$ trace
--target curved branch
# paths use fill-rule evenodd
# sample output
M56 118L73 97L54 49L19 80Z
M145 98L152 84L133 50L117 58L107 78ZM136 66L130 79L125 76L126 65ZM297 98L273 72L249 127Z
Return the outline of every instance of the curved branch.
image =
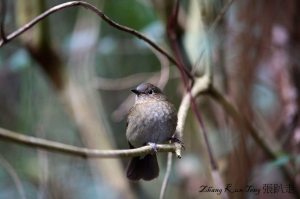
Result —
M197 120L200 125L202 131L201 131L203 136L205 145L207 150L211 166L213 170L217 170L218 167L212 151L212 148L208 140L208 138L205 126L203 120L196 104L195 98L193 96L191 92L191 88L183 70L185 67L180 55L180 52L177 39L177 36L174 30L174 26L176 22L178 14L180 0L177 0L176 3L174 10L167 27L169 39L176 58L179 64L179 67L184 84L186 88L187 92L190 96L190 100L191 106ZM209 70L210 65L207 65L208 68L206 72L211 72L210 68ZM212 80L212 74L207 74L204 76L208 75L211 79L209 80ZM211 84L209 85L212 86L213 82L207 81Z
M90 4L86 2L80 1L70 1L72 2L63 3L48 10L38 16L31 21L9 35L8 35L4 41L3 38L0 42L0 47L12 40L29 29L33 26L38 22L46 17L51 14L65 8L70 7L77 6L81 6L94 12L110 25L122 31L127 32L143 40L158 51L164 55L173 63L179 67L179 65L175 59L166 51L160 47L147 37L144 35L135 30L119 24L115 22L110 19L101 11L97 8ZM184 71L187 76L191 79L193 79L193 77L184 67Z
M191 102L190 97L192 95L194 98L198 96L200 93L204 93L210 90L210 84L211 84L208 78L205 75L201 77L196 79L195 78L195 82L191 90L191 94L187 93L183 96L180 106L178 110L178 122L176 130L176 137L180 139L182 139L182 131L183 131L186 118L188 110L190 107Z
M29 146L43 149L51 151L64 153L66 154L80 156L86 158L118 158L116 157L122 158L129 157L140 156L148 154L155 152L151 146L146 146L138 148L133 149L115 150L101 150L82 148L74 146L47 140L24 135L15 132L0 128L0 138L8 140L17 143ZM157 147L158 152L175 152L177 157L181 159L181 145L178 143L174 143L172 144L158 144Z
M5 169L6 169L9 174L14 182L16 186L16 188L19 194L21 199L26 199L26 195L24 189L24 187L19 176L18 175L16 171L8 161L0 154L0 162L4 168Z

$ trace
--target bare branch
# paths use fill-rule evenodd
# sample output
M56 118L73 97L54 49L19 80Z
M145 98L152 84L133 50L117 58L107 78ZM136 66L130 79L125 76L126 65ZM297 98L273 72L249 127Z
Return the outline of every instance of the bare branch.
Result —
M168 26L168 34L172 48L174 52L176 58L179 64L179 70L180 68L182 78L187 91L188 96L184 97L182 102L186 103L182 109L187 109L190 101L191 107L200 126L202 131L201 131L207 151L210 164L212 171L215 175L213 175L215 184L220 188L224 187L223 182L217 179L221 179L219 171L217 162L213 154L211 145L208 140L208 137L205 126L200 113L196 104L195 98L192 93L191 88L187 79L183 72L184 64L181 58L178 44L176 39L176 35L174 29L174 25L177 19L178 12L179 8L179 4L180 0L177 0L176 6L173 14L170 19ZM206 80L204 89L210 90L213 84L213 79L211 66L209 63L205 65L205 73L202 79ZM175 136L179 136L180 139L182 135L182 129L183 128L179 127L185 123L179 125L178 124L176 134ZM227 199L230 197L225 193L222 195L223 199ZM187 110L182 110L184 111L182 115L185 119ZM217 178L214 177L217 176Z
M24 188L20 179L17 173L10 163L0 154L0 162L2 165L7 171L12 178L16 186L17 190L19 193L21 199L26 199L26 195L24 189Z
M14 32L7 36L6 40L1 39L0 43L0 47L4 45L6 43L12 40L19 35L23 33L29 29L41 20L53 13L65 8L69 7L78 6L82 6L94 12L110 25L122 31L127 32L143 40L155 49L164 55L173 63L178 66L178 64L176 60L166 51L154 43L154 42L144 35L135 30L119 24L115 22L110 19L101 11L97 8L90 4L82 1L72 1L70 2L64 3L54 7L43 13L38 16L37 17ZM193 77L185 68L184 70L185 74L191 79L193 79Z
M180 106L178 110L178 122L176 130L176 137L178 138L182 138L182 131L183 131L187 113L190 106L191 101L190 100L190 94L188 93L186 93L182 99ZM209 84L210 84L206 76L203 76L203 77L195 79L195 83L191 91L192 96L195 97L199 95L201 93L207 92L209 88Z
M172 155L173 155L172 153L168 153L168 158L166 171L164 179L161 190L160 195L160 199L163 199L165 194L168 182L169 177L170 175L172 163Z
M160 77L157 83L157 85L160 89L164 90L164 88L169 80L170 76L170 69L169 60L164 56L160 53L159 53L154 49L151 46L150 49L156 56L160 62L161 66Z
M233 2L235 0L229 0L225 5L217 16L213 23L208 32L209 34L212 33L215 29L217 25L220 21L224 15L225 13Z
M218 166L216 161L213 155L211 147L209 142L208 141L207 133L201 116L195 101L195 98L193 97L189 83L183 71L184 65L180 55L179 47L177 43L175 31L173 30L175 22L176 22L179 8L179 0L177 0L173 15L171 17L168 26L168 33L170 41L172 47L177 60L178 60L179 66L179 67L184 84L187 89L187 91L190 96L191 105L194 112L197 120L201 127L202 133L207 150L210 161L211 166L213 170L217 170ZM207 65L206 72L211 71L210 67L211 66ZM209 81L208 81L210 87L213 83ZM210 77L210 73L204 75L207 75Z
M155 152L151 146L145 146L140 148L120 150L101 150L82 148L70 145L60 143L56 142L24 135L17 133L1 128L0 129L0 138L1 138L17 143L33 147L56 152L59 152L71 155L80 156L86 158L122 158L129 157L140 156L148 154ZM181 145L178 143L174 143L172 144L158 144L157 146L158 152L174 152L178 158L181 158Z

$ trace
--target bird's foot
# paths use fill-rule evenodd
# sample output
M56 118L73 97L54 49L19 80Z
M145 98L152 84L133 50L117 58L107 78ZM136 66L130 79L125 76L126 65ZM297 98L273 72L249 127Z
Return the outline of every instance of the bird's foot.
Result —
M157 145L155 143L149 142L146 144L152 147L152 148L155 152L156 155L158 152Z
M181 144L181 146L185 151L185 147L184 142L177 138L173 137L172 136L169 140L171 141L171 143L177 142L177 143Z

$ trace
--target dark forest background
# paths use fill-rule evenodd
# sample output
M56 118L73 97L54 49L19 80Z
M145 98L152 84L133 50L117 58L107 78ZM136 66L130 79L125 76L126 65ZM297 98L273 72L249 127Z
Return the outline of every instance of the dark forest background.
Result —
M243 192L228 194L229 198L299 198L296 192L300 189L300 133L299 114L300 72L300 0L241 0L237 1L213 0L181 0L175 31L181 57L186 68L196 79L203 76L207 67L212 71L213 85L219 92L220 97L210 91L199 94L196 99L197 107L201 114L211 148L218 165L217 173L221 175L224 186L231 183L233 188L242 189L249 185L261 190L259 194ZM47 17L15 39L2 46L0 50L0 127L24 134L76 146L94 149L128 149L125 135L127 114L134 102L134 96L129 90L144 82L150 82L159 86L178 109L186 92L180 72L175 65L143 41L132 35L121 31L109 25L94 13L79 6L63 9ZM127 181L124 172L129 159L86 159L19 145L0 138L0 198L54 199L65 198L158 198L166 170L167 153L159 153L160 176L154 181L134 183ZM217 188L202 133L202 129L193 111L189 108L183 131L183 140L186 147L180 160L174 157L165 198L223 198L215 193L199 193L201 184ZM167 33L167 25L175 6L176 0L86 0L104 12L111 20L140 32L174 56ZM8 35L48 9L68 1L56 0L14 0L6 2L5 12L4 31ZM254 136L258 135L268 145L264 149ZM274 193L277 187L281 187L278 193ZM281 193L286 191L294 193Z

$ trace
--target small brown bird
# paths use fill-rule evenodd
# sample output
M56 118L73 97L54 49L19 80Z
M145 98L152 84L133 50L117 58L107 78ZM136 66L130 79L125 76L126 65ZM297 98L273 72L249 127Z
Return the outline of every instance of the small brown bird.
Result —
M129 113L127 120L127 126L126 135L130 148L137 148L149 144L156 150L156 144L164 143L174 135L177 124L177 113L173 104L169 102L167 98L159 88L149 83L144 83L135 89L130 90L136 94L136 101ZM126 176L129 180L138 181L141 179L148 181L158 177L159 173L159 169L156 154L149 154L145 156L133 157L126 168Z

